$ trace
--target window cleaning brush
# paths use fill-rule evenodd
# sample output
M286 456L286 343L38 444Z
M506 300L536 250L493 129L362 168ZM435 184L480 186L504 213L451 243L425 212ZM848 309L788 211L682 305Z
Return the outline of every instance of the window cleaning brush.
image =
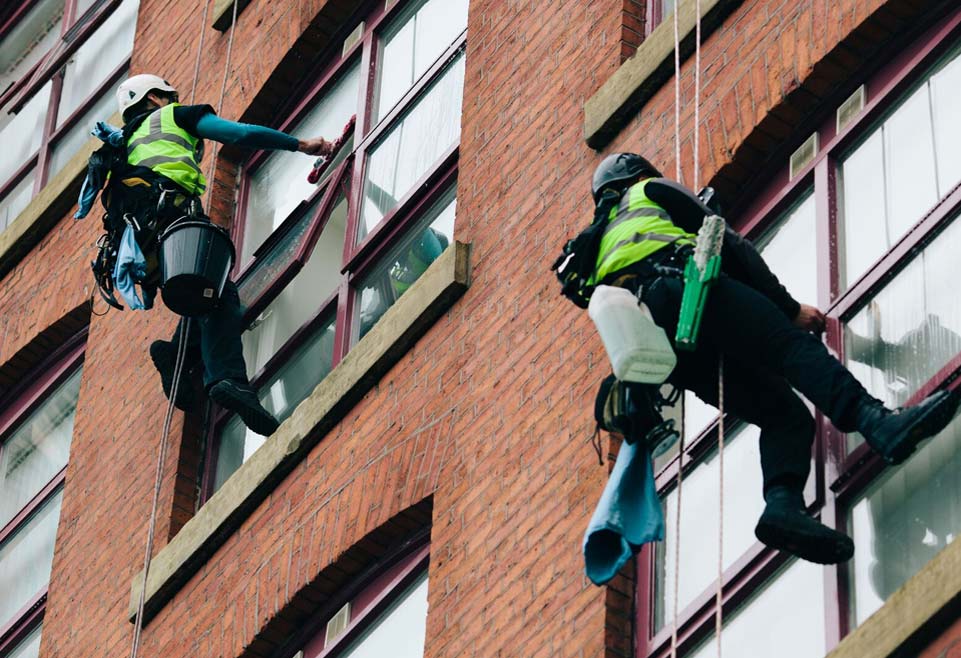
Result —
M675 347L680 350L692 351L696 349L700 326L709 291L720 274L721 266L721 253L726 225L724 219L717 215L710 215L705 218L699 231L694 252L688 259L684 274L684 287L675 342Z

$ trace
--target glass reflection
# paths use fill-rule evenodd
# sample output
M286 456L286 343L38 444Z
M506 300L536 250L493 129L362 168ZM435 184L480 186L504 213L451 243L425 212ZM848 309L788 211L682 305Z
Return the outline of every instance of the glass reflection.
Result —
M795 560L782 569L758 592L731 615L725 617L721 640L723 658L755 658L762 657L793 658L819 658L825 654L824 596L822 568L818 565L799 560ZM690 658L714 658L718 655L716 641L713 634L689 655Z
M438 159L458 142L460 134L461 107L463 95L464 58L462 52L433 85L373 149L368 162L365 177L361 216L357 237L360 241L411 191L414 185L438 164Z
M389 254L359 286L359 337L363 337L383 315L416 281L443 252L453 239L453 227L456 210L456 187L452 187L432 206L405 239L395 246Z
M59 519L62 497L62 486L11 536L0 547L0 593L0 628L5 627L12 617L45 588L49 580L54 551L54 546Z
M332 319L322 327L302 346L292 355L278 372L259 387L258 395L263 406L282 422L288 418L302 401L307 398L332 369L335 325ZM214 477L213 490L218 490L223 484L267 439L247 429L238 417L233 417L225 425L220 436Z
M840 224L844 253L842 284L850 285L887 251L941 199L945 198L961 177L961 156L957 147L961 134L955 118L961 110L961 49L955 47L858 147L846 156L839 169L839 191L842 220Z
M301 153L278 152L273 153L249 178L243 244L241 251L241 265L246 264L257 249L272 232L277 229L298 205L312 195L317 186L308 182L309 162ZM317 103L305 118L287 131L301 136L322 137L330 141L337 140L356 111L360 78L359 65L355 62ZM351 149L349 142L326 170L322 184Z
M809 192L805 197L775 222L775 224L757 240L757 248L776 276L798 302L815 306L818 302L817 275L816 216L814 196Z
M683 609L715 582L717 574L718 548L718 503L719 479L718 456L715 448L683 481L683 508L681 512L681 569L679 587L679 611ZM759 428L751 425L743 425L727 436L724 455L725 471L738 476L725 478L724 546L723 553L725 568L734 563L755 543L754 527L763 509L762 483L759 449ZM655 632L671 622L673 614L677 502L675 488L663 500L665 520L665 540L655 546Z
M850 512L850 529L856 547L851 570L852 619L859 625L881 606L885 600L956 537L961 529L961 418L958 418L905 463L887 473L856 502Z
M387 656L394 658L421 658L424 654L428 605L428 572L424 572L408 590L384 612L370 628L342 654L343 658L380 658Z
M874 297L845 327L845 353L849 369L863 383L870 393L893 407L900 406L915 392L961 351L961 301L954 286L947 284L961 277L961 263L956 257L955 246L961 238L961 222L955 221Z

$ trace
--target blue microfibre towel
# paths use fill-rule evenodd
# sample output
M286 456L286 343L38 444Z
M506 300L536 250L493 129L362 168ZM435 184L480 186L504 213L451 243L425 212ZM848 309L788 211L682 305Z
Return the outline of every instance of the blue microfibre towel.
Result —
M91 157L78 200L78 209L73 219L82 219L88 215L99 193L106 181L109 170L109 162L95 153ZM122 130L104 122L97 122L90 134L107 144L116 148L121 147L124 143Z
M664 518L656 488L651 455L648 449L625 443L621 447L613 469L585 533L583 545L586 574L595 585L605 585L640 549L642 544L664 538Z
M141 282L146 273L146 260L136 240L133 228L128 225L123 233L113 274L116 289L132 310L145 310L153 307L153 294L143 291L144 300L142 302L137 293L135 284Z

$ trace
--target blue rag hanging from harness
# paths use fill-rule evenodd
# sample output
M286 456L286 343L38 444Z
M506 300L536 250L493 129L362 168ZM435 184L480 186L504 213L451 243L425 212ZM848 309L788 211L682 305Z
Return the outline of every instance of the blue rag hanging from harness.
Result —
M128 225L123 233L113 274L116 289L124 299L131 310L145 310L153 308L154 294L152 290L141 288L143 295L143 302L136 292L136 284L141 283L146 274L147 264L143 253L135 238L134 228Z
M629 444L625 442L621 446L613 469L585 533L583 544L586 574L595 585L604 585L640 550L642 544L664 539L664 518L656 488L651 453L647 447L638 443Z

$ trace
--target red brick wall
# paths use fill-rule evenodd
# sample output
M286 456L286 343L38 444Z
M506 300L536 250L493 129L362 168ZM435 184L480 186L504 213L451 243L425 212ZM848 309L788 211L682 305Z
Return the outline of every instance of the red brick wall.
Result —
M279 637L280 616L293 625L310 613L298 595L340 561L351 546L429 498L433 514L427 656L593 656L629 654L629 574L609 593L587 583L580 554L581 536L606 477L588 444L594 387L609 367L587 317L561 298L548 267L560 244L590 217L589 178L600 157L583 142L583 104L621 64L626 2L472 0L470 10L456 238L472 244L473 285L468 292L310 453L145 628L142 656L267 656ZM41 653L46 657L120 655L129 650L128 596L131 578L140 570L165 401L145 350L150 341L173 330L174 317L161 308L148 314L116 313L92 318ZM790 95L815 74L815 64L880 4L880 0L792 3L760 0L743 4L705 44L701 179L736 174L734 159L767 123L790 123ZM65 220L0 283L0 363L4 363L43 329L83 302L98 219ZM262 115L250 101L298 82L278 80L274 70L297 71L286 59L290 48L323 50L323 34L335 34L344 2L255 0L239 17L223 114L230 119ZM142 0L133 70L159 72L189 93L201 3ZM673 88L661 89L607 150L638 149L672 172ZM182 417L178 412L165 473L157 547L183 522L174 497L177 464L190 461L192 445L181 445ZM228 37L209 30L196 100L218 102ZM234 170L226 166L219 177L217 219L226 222L235 191ZM684 161L691 162L692 107L684 105ZM690 99L691 61L685 65L685 97Z

